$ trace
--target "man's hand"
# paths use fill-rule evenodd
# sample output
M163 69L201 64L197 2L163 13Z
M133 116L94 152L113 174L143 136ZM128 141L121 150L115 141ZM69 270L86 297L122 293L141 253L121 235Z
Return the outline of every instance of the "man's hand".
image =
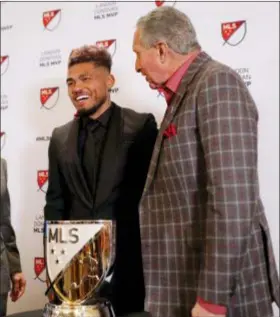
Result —
M26 285L26 281L24 276L23 273L16 273L11 277L12 283L12 289L10 295L12 301L14 302L16 301L24 294Z
M218 314L220 315L214 314L206 310L201 306L197 303L196 303L192 310L191 315L193 317L226 317L226 315L222 314L224 315Z

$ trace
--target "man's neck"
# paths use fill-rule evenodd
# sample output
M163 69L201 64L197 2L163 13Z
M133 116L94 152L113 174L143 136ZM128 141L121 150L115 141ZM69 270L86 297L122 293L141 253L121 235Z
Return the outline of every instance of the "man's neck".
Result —
M173 52L174 55L171 61L170 67L168 73L168 79L185 63L186 63L189 58L195 53L199 50L194 50L185 55L183 55L176 53Z
M94 119L98 119L111 105L111 101L109 97L104 103L95 113L88 117L91 117L89 118L96 120Z

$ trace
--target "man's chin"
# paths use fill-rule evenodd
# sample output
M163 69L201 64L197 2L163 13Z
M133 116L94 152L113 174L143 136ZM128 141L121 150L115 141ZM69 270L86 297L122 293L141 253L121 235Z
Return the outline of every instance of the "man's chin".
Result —
M84 108L81 108L77 111L80 117L86 117L94 113L96 110L93 108L88 109Z
M77 110L78 115L81 117L87 117L92 115L96 113L102 106L105 102L106 100L105 98L98 103L90 107L85 108L85 107L78 109Z
M149 82L149 87L154 90L158 89L160 86L154 83Z

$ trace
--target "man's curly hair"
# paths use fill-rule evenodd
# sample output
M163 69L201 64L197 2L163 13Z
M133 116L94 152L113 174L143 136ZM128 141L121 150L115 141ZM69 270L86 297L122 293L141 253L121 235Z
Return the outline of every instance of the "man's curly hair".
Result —
M94 63L94 65L98 66L102 66L106 68L110 71L111 71L112 63L112 58L110 54L106 48L102 48L98 47L95 45L84 45L84 46L72 50L69 57L68 64L68 68L76 64L88 62L90 62Z

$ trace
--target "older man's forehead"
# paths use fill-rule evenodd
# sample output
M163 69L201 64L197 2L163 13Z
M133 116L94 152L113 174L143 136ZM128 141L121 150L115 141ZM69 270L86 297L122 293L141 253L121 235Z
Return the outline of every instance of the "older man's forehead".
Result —
M139 30L136 30L134 34L133 43L133 50L136 51L140 50L142 46L141 43L140 38L140 34Z

